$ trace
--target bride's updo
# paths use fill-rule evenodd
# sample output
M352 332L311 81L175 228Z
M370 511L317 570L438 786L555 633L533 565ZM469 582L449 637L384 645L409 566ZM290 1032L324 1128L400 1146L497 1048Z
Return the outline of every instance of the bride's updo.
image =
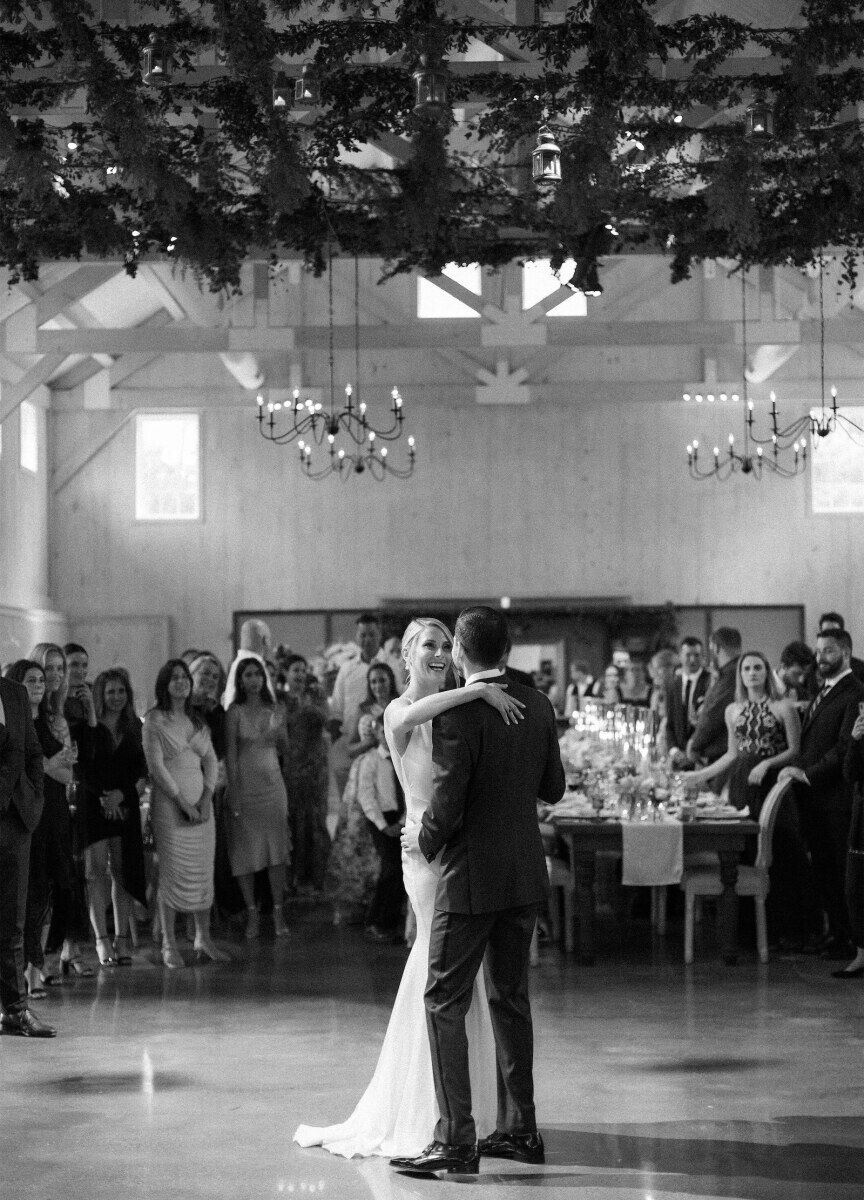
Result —
M419 617L411 620L403 635L401 643L401 653L410 681L410 661L415 644L423 631L431 627L437 628L445 636L452 646L453 642L453 634L443 622L433 617ZM448 671L448 682L446 686L452 686L450 679L452 672Z

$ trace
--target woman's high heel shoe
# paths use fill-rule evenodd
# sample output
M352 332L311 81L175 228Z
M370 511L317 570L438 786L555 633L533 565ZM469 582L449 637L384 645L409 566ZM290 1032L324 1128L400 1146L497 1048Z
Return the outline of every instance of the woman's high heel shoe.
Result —
M133 962L131 950L131 938L127 935L121 935L114 938L113 947L113 954L117 965L122 966L131 966Z
M193 946L195 954L196 962L203 963L208 961L217 962L231 962L231 956L219 949L210 939L196 939Z
M161 952L163 963L167 968L174 969L185 967L185 963L176 946L171 945L164 945Z
M47 992L41 982L41 970L32 964L28 964L24 972L27 994L30 999L45 999L47 996Z
M61 975L65 977L72 973L81 978L92 978L94 975L94 969L85 963L76 955L65 957L61 955L60 964Z
M108 968L112 968L117 966L117 960L114 956L113 946L110 937L96 938L96 944L97 954L101 966Z

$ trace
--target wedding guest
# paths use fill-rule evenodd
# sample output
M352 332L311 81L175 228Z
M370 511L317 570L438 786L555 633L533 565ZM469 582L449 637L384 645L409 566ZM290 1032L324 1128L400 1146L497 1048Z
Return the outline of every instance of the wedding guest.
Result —
M696 720L711 682L709 673L704 665L703 645L700 639L694 636L682 638L679 648L680 670L668 684L666 702L667 724L666 729L667 743L673 766L683 764L686 760L686 746L695 729Z
M571 717L574 712L580 709L585 698L590 692L594 679L590 672L589 663L580 659L573 661L570 665L569 675L570 681L565 692L564 711L564 716Z
M79 820L83 828L85 871L88 884L90 920L95 934L98 959L104 967L132 965L132 950L130 932L131 903L133 899L146 906L146 880L139 799L145 788L148 771L143 749L141 723L135 711L132 684L125 669L113 668L98 674L92 690L97 725L75 725L75 734L79 751L78 768L82 785L79 803ZM113 944L108 934L106 911L110 901L113 912L114 932Z
M44 802L41 817L31 836L28 889L24 931L25 979L29 996L35 999L45 998L46 987L60 982L59 954L65 938L73 926L75 907L75 875L72 857L72 833L66 789L72 778L72 749L55 738L41 709L45 694L44 670L37 663L20 659L6 669L5 677L23 685L29 697L31 715L43 755L43 786ZM43 931L48 937L43 950Z
M274 927L277 938L288 934L283 905L290 852L287 795L279 761L279 752L285 753L287 737L284 714L276 703L266 671L259 659L250 657L239 660L226 691L227 715L226 719L228 796L231 817L228 828L228 848L232 871L237 879L247 911L246 938L253 941L259 934L259 917L254 895L254 875L261 870L267 870L272 895Z
M87 722L91 704L89 693L90 687L87 678L89 667L89 656L87 651L80 643L67 642L62 649L66 660L67 678L67 690L64 706L64 715L69 726L74 722Z
M283 755L282 768L287 793L292 857L291 872L295 889L300 895L323 891L330 841L326 823L328 796L328 747L325 730L325 717L317 707L302 708L289 722L286 748Z
M329 731L334 741L332 763L340 793L346 782L350 763L347 753L348 742L356 727L359 707L367 695L367 675L370 664L374 661L382 661L381 647L381 625L376 615L364 612L357 618L355 639L359 650L359 656L343 662L337 673L330 701L330 720Z
M678 654L668 647L656 652L649 661L648 674L651 685L648 701L648 708L651 718L651 724L656 745L659 753L665 755L668 744L667 736L668 716L667 706L669 690L672 685L678 663Z
M65 714L68 695L68 675L65 654L60 645L46 642L35 645L28 658L42 666L45 677L45 693L40 712L52 736L63 745L71 749L76 760L78 755L77 744ZM78 938L87 936L79 915L85 908L86 881L80 869L83 847L80 843L80 824L77 814L72 829L76 903L73 908L73 924L63 942L60 964L63 973L73 972L80 977L91 977L94 971L82 958ZM82 720L74 722L76 731L97 724L91 691L87 688L79 691L80 709L73 708L73 712L81 711L85 714ZM79 775L77 764L73 767L74 786L78 787Z
M748 651L739 657L736 672L735 700L726 707L727 748L724 754L710 765L684 775L683 780L688 787L698 788L720 776L729 776L729 802L739 809L749 808L751 817L757 819L764 798L782 768L796 759L800 746L800 724L797 711L791 700L779 697L769 663L760 651Z
M192 707L210 731L211 741L217 760L217 781L213 797L215 828L214 890L217 910L226 916L240 911L243 907L242 897L231 870L228 856L227 825L229 817L226 796L227 779L225 761L227 743L225 710L221 702L227 683L227 675L219 658L212 651L202 650L194 654L188 663L193 680Z
M845 630L845 621L842 615L835 611L830 611L820 615L818 626L819 634L829 630ZM850 659L850 668L856 679L860 682L864 682L864 661L852 655Z
M325 887L333 902L335 924L363 924L365 920L378 877L379 863L372 839L369 823L359 803L358 794L359 769L362 759L358 758L351 763L348 781L340 799L337 823L330 852Z
M228 957L215 946L210 935L210 911L213 900L213 871L215 839L212 798L217 779L217 762L208 728L191 704L193 680L183 659L171 659L159 671L155 686L156 704L146 714L143 729L143 747L152 783L152 812L156 849L159 859L159 900L163 943L162 956L166 968L180 968L185 963L176 946L176 912L192 912L195 926L194 949L198 960L225 961Z
M786 646L781 653L777 676L784 694L791 699L802 716L816 695L816 665L815 654L805 642L793 641Z
M828 933L821 945L822 956L830 961L851 958L854 953L851 922L845 899L845 876L852 808L852 789L842 771L860 702L864 701L864 688L851 672L852 641L847 631L836 628L826 628L818 635L816 650L817 669L821 687L803 721L800 752L794 763L781 771L779 778L793 780L802 834L807 845L820 902L827 919Z
M38 824L43 804L43 756L32 721L29 696L23 686L11 680L0 678L0 1027L5 1033L36 1037L55 1037L56 1030L39 1019L27 1006L23 941L27 894L31 834Z
M353 760L379 744L373 729L374 720L383 715L384 709L398 694L395 676L389 666L384 662L371 664L367 672L367 691L364 699L359 706L355 726L350 736L347 749L349 758Z
M864 712L860 708L850 735L850 743L844 764L844 777L854 788L854 799L847 862L846 885L846 898L851 924L851 939L855 946L855 957L842 968L832 973L834 977L840 979L864 978Z
M707 691L685 751L687 760L697 767L709 765L722 757L728 747L728 736L725 718L726 710L735 697L737 667L741 649L741 637L738 630L730 627L719 627L712 635L709 641L709 652L716 667L717 676ZM712 778L715 789L720 792L724 781L721 775L717 775Z
M384 735L383 718L379 717L372 722L377 745L362 755L358 772L358 801L369 824L371 835L379 861L378 877L367 915L366 935L373 941L393 941L398 935L406 896L402 875L400 834L405 811L404 795L398 781Z
M624 703L624 694L621 684L621 674L619 668L611 663L605 670L602 678L595 682L591 690L591 695L602 703L608 705Z
M329 716L329 708L326 697L315 675L311 673L306 657L292 652L284 658L282 666L285 682L282 698L289 726L292 720L299 712L310 708L319 711L327 723Z

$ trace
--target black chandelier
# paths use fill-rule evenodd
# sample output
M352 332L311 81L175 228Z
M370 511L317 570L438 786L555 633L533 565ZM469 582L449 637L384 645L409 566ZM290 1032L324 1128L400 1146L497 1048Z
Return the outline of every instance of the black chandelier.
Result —
M803 472L807 463L807 441L799 428L800 420L785 428L781 429L775 396L771 393L771 433L766 437L759 437L755 430L754 401L749 397L747 375L748 359L746 297L746 278L742 265L741 272L742 327L742 355L743 437L740 446L736 446L735 435L730 433L725 451L716 444L708 462L700 458L699 442L695 439L686 447L690 476L699 480L714 478L724 481L737 472L760 479L765 470L783 477L791 478ZM690 395L685 393L684 399L689 401ZM806 427L808 417L803 419ZM792 457L787 456L791 449Z
M319 401L301 399L299 389L294 390L292 402L284 404L265 400L264 394L257 395L257 416L260 434L267 440L280 445L296 441L299 449L301 468L309 478L321 479L335 473L344 479L369 472L379 482L389 475L404 479L412 475L416 461L416 443L413 435L407 438L407 463L401 467L391 459L387 443L401 439L404 427L403 401L397 386L391 390L391 420L388 426L373 426L367 414L367 405L359 396L359 265L356 254L354 258L354 332L355 384L345 386L345 403L340 407L336 401L334 340L333 264L332 248L328 245L328 306L329 404L327 408ZM313 448L326 448L326 456L318 466L313 460ZM338 444L344 438L346 445Z

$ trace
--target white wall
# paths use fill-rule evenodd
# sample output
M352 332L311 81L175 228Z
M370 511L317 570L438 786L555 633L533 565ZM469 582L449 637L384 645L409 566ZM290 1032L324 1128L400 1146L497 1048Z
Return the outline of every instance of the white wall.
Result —
M418 439L419 467L410 481L373 482L369 477L314 482L300 475L295 450L262 442L248 407L204 413L204 519L198 524L156 525L135 523L133 484L134 424L128 425L64 491L53 518L51 592L70 620L141 614L170 616L176 648L207 643L228 657L232 610L371 606L381 597L629 595L634 603L805 604L809 630L821 609L842 610L858 643L864 640L856 568L864 517L816 517L809 510L809 478L694 482L688 477L684 445L698 431L709 446L730 428L727 414L697 413L679 403L598 405L574 392L573 404L539 403L516 409L441 404L411 405L410 421ZM55 415L58 441L97 432L99 415L61 412Z

